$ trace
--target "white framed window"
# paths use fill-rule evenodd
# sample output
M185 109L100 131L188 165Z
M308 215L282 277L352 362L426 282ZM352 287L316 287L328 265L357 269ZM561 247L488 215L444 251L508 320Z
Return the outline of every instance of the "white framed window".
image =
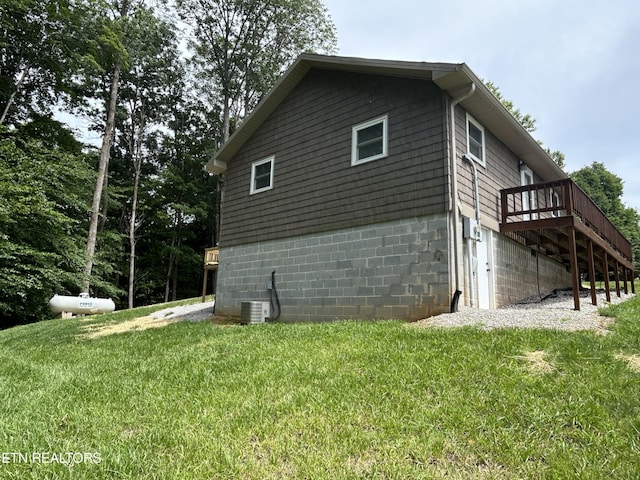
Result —
M270 156L270 157L257 161L253 162L251 168L251 180L250 193L251 195L273 189L274 171L274 164L275 156Z
M357 125L352 128L352 166L386 157L388 154L388 116L386 115Z
M484 127L471 116L472 115L467 114L467 153L477 162L483 166L486 166L485 153L486 148L485 145L485 134Z

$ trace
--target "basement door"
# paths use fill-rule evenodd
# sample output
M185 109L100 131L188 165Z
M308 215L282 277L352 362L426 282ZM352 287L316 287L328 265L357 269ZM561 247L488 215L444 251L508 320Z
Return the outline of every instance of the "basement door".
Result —
M492 255L492 231L488 229L482 228L482 242L476 242L477 260L478 305L479 309L489 309L493 308L493 281L492 266L493 262Z

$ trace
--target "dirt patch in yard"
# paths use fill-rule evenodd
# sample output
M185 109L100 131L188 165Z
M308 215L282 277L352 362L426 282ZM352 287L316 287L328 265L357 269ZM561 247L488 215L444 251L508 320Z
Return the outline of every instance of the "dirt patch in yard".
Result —
M99 324L88 325L84 327L85 333L80 337L88 339L93 339L115 334L133 331L142 331L153 328L160 328L181 321L199 321L210 320L213 316L213 310L214 302L206 302L167 308L157 311L148 316L141 317L119 323Z
M550 362L546 358L547 355L545 351L533 351L531 352L524 352L525 355L519 356L512 357L527 362L526 368L532 373L537 374L545 374L553 372L555 370L555 366Z
M147 316L119 323L96 325L89 325L85 327L86 333L82 335L83 338L92 339L115 334L133 331L142 331L153 328L159 328L180 321L179 319L160 319Z
M626 362L629 369L634 372L640 373L640 355L629 355L619 354L614 357L620 361Z

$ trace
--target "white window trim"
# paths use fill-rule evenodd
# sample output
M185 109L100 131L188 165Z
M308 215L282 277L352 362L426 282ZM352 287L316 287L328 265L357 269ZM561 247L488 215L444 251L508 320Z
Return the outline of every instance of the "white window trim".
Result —
M527 211L531 210L535 210L537 207L537 201L535 193L533 195L530 190L529 192L522 191L522 208L528 207ZM535 178L532 170L527 166L523 166L521 170L521 186L531 185L535 183ZM523 214L523 219L526 221L532 220L537 220L537 213L530 214L526 213L528 214ZM529 183L526 178L529 177L531 181Z
M274 172L275 156L272 156L253 162L251 166L251 174L250 195L259 193L273 189L274 179ZM255 186L255 176L256 168L261 165L266 163L270 163L270 181L269 186L256 189Z
M486 167L486 137L484 128L477 120L467 113L466 118L466 124L467 146L467 154L479 164L484 167ZM470 123L480 130L482 137L482 158L479 158L471 152L470 144L471 138L469 128Z
M388 157L388 114L359 124L352 127L352 166L358 165L383 158ZM383 149L382 153L363 159L358 159L357 135L360 130L370 127L379 123L383 123Z

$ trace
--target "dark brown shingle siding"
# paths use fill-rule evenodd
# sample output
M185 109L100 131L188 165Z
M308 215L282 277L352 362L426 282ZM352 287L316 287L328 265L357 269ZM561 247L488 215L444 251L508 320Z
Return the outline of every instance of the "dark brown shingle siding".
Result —
M441 91L430 81L316 70L310 72L263 124L229 163L225 195L221 244L227 246L429 214L445 211L447 197L445 136L443 128ZM386 114L389 118L389 157L351 167L351 126ZM274 190L249 196L251 163L275 154Z

